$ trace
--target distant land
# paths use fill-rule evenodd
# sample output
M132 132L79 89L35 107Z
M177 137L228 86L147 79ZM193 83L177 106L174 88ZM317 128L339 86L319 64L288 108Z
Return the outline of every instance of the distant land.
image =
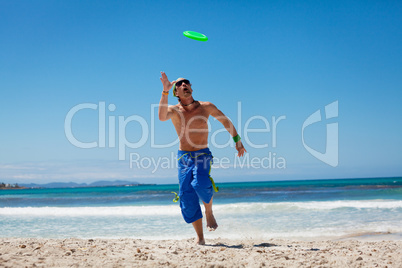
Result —
M135 186L140 185L140 183L133 181L114 180L116 181L97 181L89 184L85 183L65 182L55 182L43 184L38 184L34 183L26 184L21 183L19 186L29 188L65 188L86 187L96 187L117 186L126 186L124 185Z

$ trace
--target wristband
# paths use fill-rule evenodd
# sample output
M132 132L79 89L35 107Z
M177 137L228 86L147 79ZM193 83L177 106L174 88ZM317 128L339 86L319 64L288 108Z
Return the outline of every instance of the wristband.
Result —
M235 135L237 136L233 137L234 142L236 143L241 140L241 137L239 135Z
M169 91L162 91L162 94L165 95L169 95Z

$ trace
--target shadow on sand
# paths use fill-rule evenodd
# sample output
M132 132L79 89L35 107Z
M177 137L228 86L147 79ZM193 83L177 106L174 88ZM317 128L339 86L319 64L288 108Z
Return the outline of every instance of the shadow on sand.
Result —
M237 249L241 249L245 247L243 244L235 245L229 245L222 243L218 243L214 244L207 244L204 246L218 247L233 248ZM262 244L252 245L255 247L273 247L277 246L277 245L269 243L260 243Z
M276 244L266 243L262 243L260 244L254 245L254 247L276 247L277 245Z

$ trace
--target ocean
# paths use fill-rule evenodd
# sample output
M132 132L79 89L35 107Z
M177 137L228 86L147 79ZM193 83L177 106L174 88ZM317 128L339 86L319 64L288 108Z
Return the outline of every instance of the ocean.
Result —
M290 239L333 239L363 235L385 234L396 239L402 239L402 178L392 178L348 179L324 180L248 182L234 183L216 183L220 190L214 194L214 214L220 227L214 232L205 232L206 238L253 239L285 238ZM178 203L172 201L175 195L170 192L178 192L178 184L172 185L147 185L112 187L0 190L0 237L65 238L127 238L150 239L182 239L196 237L191 224L186 224L182 218Z

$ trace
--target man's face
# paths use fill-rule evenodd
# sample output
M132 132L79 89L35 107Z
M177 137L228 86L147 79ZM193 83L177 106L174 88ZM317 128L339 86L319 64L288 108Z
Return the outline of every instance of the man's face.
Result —
M191 87L191 83L186 79L178 79L176 83L176 96L180 98L187 98L191 96L193 91Z

